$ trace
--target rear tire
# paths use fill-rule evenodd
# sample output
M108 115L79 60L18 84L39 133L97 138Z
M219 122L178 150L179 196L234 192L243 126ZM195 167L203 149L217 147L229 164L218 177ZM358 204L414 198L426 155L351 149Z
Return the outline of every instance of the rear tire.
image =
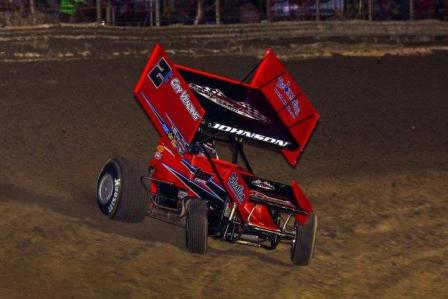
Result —
M317 227L317 216L314 214L310 214L308 218L307 222L303 225L296 223L295 227L296 235L291 245L291 261L296 265L304 266L308 265L313 255L315 244L316 235Z
M186 247L190 252L204 255L207 249L208 231L208 210L206 202L200 199L195 198L190 200L186 217Z
M126 222L139 222L143 220L147 214L149 194L146 191L141 181L141 178L148 175L145 165L146 164L120 157L108 160L99 175L97 183L97 203L102 213L115 220Z

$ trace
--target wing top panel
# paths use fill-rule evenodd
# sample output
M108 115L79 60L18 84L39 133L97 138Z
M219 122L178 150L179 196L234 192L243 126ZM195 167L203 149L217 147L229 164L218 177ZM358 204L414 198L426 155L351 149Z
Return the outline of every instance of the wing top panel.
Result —
M194 93L206 111L204 116L203 121L209 128L257 142L284 148L296 148L297 144L294 137L281 120L279 116L266 99L264 94L258 89L245 84L241 84L237 81L221 77L178 65L177 68L188 83L190 88Z

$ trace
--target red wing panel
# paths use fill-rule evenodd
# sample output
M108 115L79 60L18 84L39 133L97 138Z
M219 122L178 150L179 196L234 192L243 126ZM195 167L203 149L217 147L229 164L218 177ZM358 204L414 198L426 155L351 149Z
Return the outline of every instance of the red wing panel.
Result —
M187 84L161 46L158 43L153 50L135 89L134 94L148 115L161 136L166 136L177 149L181 153L183 153L187 144L191 143L205 113L203 108Z
M282 121L286 126L297 142L298 147L294 149L282 148L282 153L290 164L294 166L297 164L300 154L304 149L319 119L319 115L316 110L289 73L272 51L268 49L262 62L258 68L251 82L252 86L261 90Z

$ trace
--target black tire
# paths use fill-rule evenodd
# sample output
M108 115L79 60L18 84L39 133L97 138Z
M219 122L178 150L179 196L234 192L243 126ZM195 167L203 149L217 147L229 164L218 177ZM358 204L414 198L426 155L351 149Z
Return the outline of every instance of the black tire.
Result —
M270 245L271 245L270 248L272 250L276 249L281 240L281 237L277 235L273 235L271 236ZM276 224L280 226L281 219L281 215L280 212L276 211L273 214L273 219L274 219Z
M201 254L205 254L207 249L208 231L208 210L206 202L200 199L191 199L189 203L186 218L186 246L189 251L193 253Z
M310 214L308 218L307 222L303 225L296 223L295 227L296 235L291 245L291 261L296 265L304 266L308 265L313 255L315 244L316 235L317 227L317 216L314 214Z
M148 175L145 164L120 157L108 160L99 175L97 182L97 203L101 211L110 218L116 220L126 222L139 222L143 220L147 214L149 196L141 182L141 178Z

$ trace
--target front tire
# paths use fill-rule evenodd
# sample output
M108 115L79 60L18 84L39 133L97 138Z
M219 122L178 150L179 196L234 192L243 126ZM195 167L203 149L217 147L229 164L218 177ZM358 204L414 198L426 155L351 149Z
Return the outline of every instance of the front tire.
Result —
M115 220L126 222L139 222L143 220L147 213L149 196L146 191L141 181L142 176L147 176L145 164L130 160L125 158L120 157L108 160L99 175L97 183L97 203L102 213Z
M208 231L208 210L206 202L200 199L191 199L189 203L186 218L186 247L190 252L204 255L207 249Z
M317 227L317 217L315 214L311 214L304 225L296 223L295 228L296 235L291 245L291 261L296 265L304 266L309 264L312 257L314 251L316 235Z

